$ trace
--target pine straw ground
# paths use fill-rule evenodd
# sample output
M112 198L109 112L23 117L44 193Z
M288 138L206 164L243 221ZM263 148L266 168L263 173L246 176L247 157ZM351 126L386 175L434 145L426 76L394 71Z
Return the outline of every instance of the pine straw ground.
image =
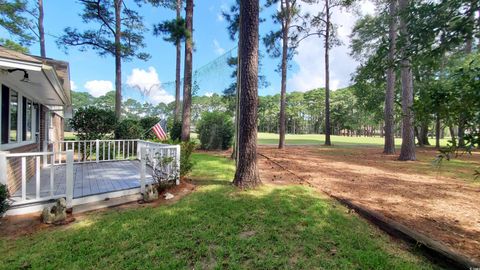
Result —
M294 178L296 183L309 183L316 189L339 198L348 199L356 204L379 213L429 237L440 242L480 264L480 179L476 181L473 176L474 169L480 167L480 153L476 152L448 162L444 162L438 170L432 163L437 152L433 148L417 149L418 161L408 162L396 161L397 156L383 156L381 147L348 147L342 146L326 147L318 146L291 146L279 151L275 146L261 146L259 152L262 180L266 183L290 184ZM278 164L289 172L280 169ZM271 157L272 162L264 157Z

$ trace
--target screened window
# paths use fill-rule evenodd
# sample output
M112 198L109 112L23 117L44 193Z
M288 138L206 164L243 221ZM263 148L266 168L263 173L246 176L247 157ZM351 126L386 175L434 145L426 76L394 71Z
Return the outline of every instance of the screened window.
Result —
M22 115L22 140L25 141L31 141L32 139L32 123L33 105L31 101L24 97L22 102L23 106Z
M9 106L10 116L10 122L9 141L12 142L17 142L18 140L18 94L17 92L10 89L10 102Z

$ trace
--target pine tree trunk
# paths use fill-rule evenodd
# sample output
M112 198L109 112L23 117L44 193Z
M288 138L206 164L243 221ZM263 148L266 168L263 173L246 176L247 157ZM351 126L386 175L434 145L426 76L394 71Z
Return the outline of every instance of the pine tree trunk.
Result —
M325 145L329 146L331 145L331 141L330 134L331 136L330 115L330 98L329 75L329 58L330 36L330 15L329 0L325 0L326 23L325 38Z
M439 113L437 113L436 117L435 134L435 148L439 149L440 147L440 138L441 134L440 131L441 127L441 123Z
M455 133L455 130L451 124L449 127L449 130L451 138L451 142L455 145L457 145Z
M405 39L403 47L401 49L402 53L401 68L402 101L402 127L403 125L401 152L398 160L404 161L416 159L415 148L414 123L414 118L412 106L413 106L413 78L411 66L410 56L407 55L406 48L409 46L410 42L408 35L407 24L407 19L404 13L407 9L409 4L409 0L399 0L399 10L402 15L400 18L400 31Z
M191 101L192 79L192 64L193 42L193 0L186 0L186 26L187 30L190 34L190 37L186 39L185 44L185 53L184 76L183 105L182 122L182 128L181 137L182 141L190 141L190 132L191 110Z
M421 132L419 132L419 128L416 126L414 126L414 132L415 136L417 139L418 144L421 148L422 147L424 146L422 138L420 135Z
M121 18L122 0L114 0L115 12L115 72L115 86L116 90L115 97L115 114L118 121L121 116L122 94L122 87L121 78L122 70L121 34Z
M282 3L283 12L287 15L284 16L286 17L282 23L282 51L281 74L281 92L280 107L279 130L279 144L278 148L280 149L284 148L285 144L286 122L286 89L288 58L288 46L289 32L290 20L289 16L290 8L289 0L285 0L285 7Z
M428 136L428 130L429 122L427 121L423 121L421 126L420 129L420 137L421 135L423 145L429 146L430 144Z
M39 10L38 25L39 36L40 46L40 54L42 58L45 58L46 56L45 42L44 25L43 26L44 17L43 0L38 0L38 12Z
M239 122L240 108L240 104L241 82L240 70L241 64L241 50L240 46L241 42L241 38L240 33L238 37L237 59L237 76L236 80L237 86L236 91L235 124L235 138L234 149L232 155L232 157L234 157L236 163L234 164L238 165L238 159L239 159L238 155L239 151L238 152L239 140L238 142L239 137L240 121ZM241 22L241 13L239 16L239 25Z
M395 85L395 70L394 65L396 49L397 24L396 19L396 0L391 0L389 6L390 17L389 30L389 51L388 56L389 66L387 70L387 86L385 98L385 105L384 116L385 126L384 149L383 154L395 154L394 115L394 107Z
M174 117L174 121L177 122L181 114L180 109L180 98L181 76L181 43L179 40L176 44L176 70L175 91L175 104ZM181 19L182 0L177 0L176 7L176 16L177 20Z
M257 119L258 97L258 47L259 31L259 0L241 0L240 5L241 21L240 25L241 55L242 59L240 68L241 82L241 103L239 119L240 126L239 133L239 156L235 176L233 183L238 187L243 188L253 188L261 183L257 163Z

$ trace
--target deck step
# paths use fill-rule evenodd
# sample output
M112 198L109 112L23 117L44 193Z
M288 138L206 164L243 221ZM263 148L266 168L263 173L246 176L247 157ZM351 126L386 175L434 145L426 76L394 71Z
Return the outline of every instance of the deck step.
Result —
M73 207L73 214L76 214L91 211L97 210L99 209L112 207L132 202L137 201L142 198L140 194L131 194L133 195L128 195L120 197L105 200L93 202L82 204L77 205Z

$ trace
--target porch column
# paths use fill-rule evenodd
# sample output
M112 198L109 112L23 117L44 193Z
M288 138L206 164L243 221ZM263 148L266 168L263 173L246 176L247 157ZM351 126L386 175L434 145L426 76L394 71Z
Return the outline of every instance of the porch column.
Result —
M6 185L7 183L7 156L8 152L0 152L0 184Z

